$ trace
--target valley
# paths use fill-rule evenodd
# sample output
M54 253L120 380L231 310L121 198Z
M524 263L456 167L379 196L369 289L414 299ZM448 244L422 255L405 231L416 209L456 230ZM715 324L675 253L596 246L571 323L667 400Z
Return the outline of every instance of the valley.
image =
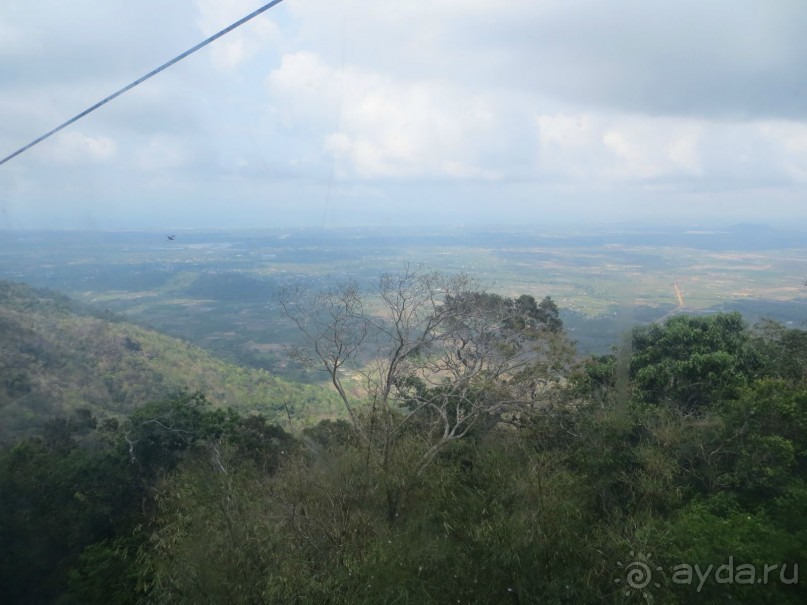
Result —
M276 294L284 285L304 283L316 289L349 279L369 288L382 272L397 271L406 265L449 273L466 272L485 289L508 296L551 296L561 309L562 317L581 354L606 352L633 325L656 321L679 307L676 283L689 312L740 310L751 323L764 316L797 328L807 317L807 248L800 234L747 224L713 230L616 225L603 227L534 228L324 229L213 231L180 230L172 241L163 232L99 231L8 232L0 243L0 278L54 289L111 316L118 316L199 346L228 361L267 370L293 380L315 382L322 379L289 363L283 346L297 342L297 331L277 308Z

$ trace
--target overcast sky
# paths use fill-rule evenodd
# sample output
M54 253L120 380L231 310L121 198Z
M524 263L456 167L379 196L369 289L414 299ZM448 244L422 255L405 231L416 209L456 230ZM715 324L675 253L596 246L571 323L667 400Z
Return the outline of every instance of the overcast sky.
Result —
M369 225L518 224L639 219L694 223L756 221L786 223L807 222L807 8L805 0L418 0L288 0L0 167L0 228L76 227L101 228L261 227ZM3 0L0 4L0 156L4 156L264 4L264 0Z

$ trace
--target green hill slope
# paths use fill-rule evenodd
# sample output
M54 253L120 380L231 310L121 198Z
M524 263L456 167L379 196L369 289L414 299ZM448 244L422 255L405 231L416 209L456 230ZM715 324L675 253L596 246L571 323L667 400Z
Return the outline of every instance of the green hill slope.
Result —
M330 391L322 387L288 382L261 370L244 368L221 361L203 350L179 340L82 308L63 295L17 283L0 281L0 440L36 429L55 415L67 414L79 408L89 408L100 417L125 413L147 401L162 398L183 389L203 392L215 405L231 406L242 411L254 410L279 421L286 419L289 413L301 422L334 415L338 408Z

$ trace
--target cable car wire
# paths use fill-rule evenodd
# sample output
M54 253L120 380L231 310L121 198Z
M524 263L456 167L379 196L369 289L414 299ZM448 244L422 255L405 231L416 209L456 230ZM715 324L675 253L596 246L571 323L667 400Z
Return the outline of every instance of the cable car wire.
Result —
M0 166L17 156L104 105L119 96L142 83L209 44L282 2L284 0L274 0L261 7L181 54L105 98L48 132L37 138L13 153L0 160Z

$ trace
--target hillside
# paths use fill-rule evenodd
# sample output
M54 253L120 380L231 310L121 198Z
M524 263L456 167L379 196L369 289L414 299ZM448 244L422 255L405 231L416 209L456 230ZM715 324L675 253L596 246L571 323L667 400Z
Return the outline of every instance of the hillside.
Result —
M186 394L144 404L111 421L99 421L84 410L0 447L0 592L7 603L111 604L174 603L249 605L276 603L376 604L651 603L806 603L805 587L797 579L807 548L807 332L767 321L751 329L737 312L706 315L675 314L664 321L638 327L615 353L565 365L569 348L532 346L564 339L551 300L534 305L478 291L452 296L448 291L449 317L429 355L418 355L416 372L402 364L390 389L370 390L362 412L291 433L259 416L212 408L204 398ZM20 340L47 350L47 320L78 343L36 363L58 365L59 353L76 364L107 359L112 376L150 355L171 368L168 345L154 334L64 310L64 298L17 289L5 313L22 324L19 307L30 308L33 327ZM391 329L367 346L386 344L400 352L402 333ZM110 334L83 341L72 321ZM328 335L318 342L342 361L345 348L328 349ZM90 342L109 350L104 355L82 352ZM444 369L492 367L497 370L474 373ZM184 366L204 365L198 351ZM535 388L543 376L554 386Z
M63 295L14 282L0 281L0 440L38 429L53 415L67 414L79 408L89 408L99 417L128 413L139 404L168 396L180 390L201 391L216 405L233 407L242 411L257 411L278 422L287 419L287 410L302 422L332 415L334 398L328 390L314 385L302 385L286 381L261 370L246 368L223 362L197 347L79 305Z

